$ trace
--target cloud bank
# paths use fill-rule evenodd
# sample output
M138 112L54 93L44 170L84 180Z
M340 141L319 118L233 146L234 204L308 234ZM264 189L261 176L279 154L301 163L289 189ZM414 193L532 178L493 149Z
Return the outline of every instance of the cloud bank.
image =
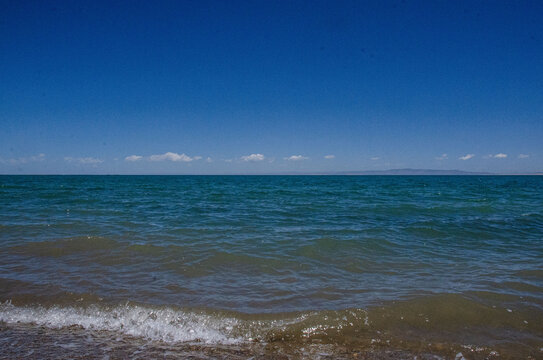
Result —
M293 155L289 157L285 157L284 159L288 161L299 161L308 159L309 158L302 155Z
M142 157L144 156L132 155L130 156L125 157L125 161L128 161L133 162L138 161L144 158Z
M34 156L28 157L12 158L5 160L0 158L0 163L10 164L14 165L19 164L25 164L31 162L40 162L45 160L45 154L41 153L39 154Z
M467 154L467 155L459 157L460 160L465 160L463 161L471 159L476 156L474 155L476 154Z
M100 159L91 157L80 157L76 158L72 157L65 157L64 160L68 162L73 163L87 164L96 165L100 163L103 163L104 161Z
M243 156L242 155L241 160L246 161L263 161L265 158L266 157L262 154L256 153L258 154L254 154Z
M149 158L150 161L164 161L183 162L190 162L194 160L194 159L190 157L183 153L181 154L171 152L167 152L163 154L153 155L152 154Z

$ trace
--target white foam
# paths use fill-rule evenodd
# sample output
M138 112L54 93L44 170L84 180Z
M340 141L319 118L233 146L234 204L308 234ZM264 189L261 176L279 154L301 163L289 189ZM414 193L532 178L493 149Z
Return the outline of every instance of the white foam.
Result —
M211 344L230 344L245 341L242 336L237 337L232 334L232 330L238 326L238 319L223 317L216 317L201 313L194 313L179 311L170 308L162 309L156 309L135 305L118 306L106 309L92 306L86 308L66 307L17 307L8 302L0 305L0 321L11 323L35 324L51 328L57 329L73 326L78 326L88 330L119 332L126 335L167 342L192 342L196 341Z
M466 360L466 359L462 353L460 352L456 354L455 359L456 360Z

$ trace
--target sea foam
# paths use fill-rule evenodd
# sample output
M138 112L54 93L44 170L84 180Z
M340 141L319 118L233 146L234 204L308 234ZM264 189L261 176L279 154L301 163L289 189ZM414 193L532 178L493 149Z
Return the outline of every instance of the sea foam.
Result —
M31 307L27 306L19 307L7 302L0 305L0 321L10 324L20 323L25 324L34 324L55 329L77 326L86 330L97 331L112 331L126 335L171 343L180 342L197 342L211 344L231 344L244 342L243 336L233 336L233 331L239 324L238 320L226 317L217 317L201 313L193 313L175 310L171 308L154 309L137 305L120 305L109 308L102 308L93 305L85 308L67 307L52 307L48 308L40 306Z

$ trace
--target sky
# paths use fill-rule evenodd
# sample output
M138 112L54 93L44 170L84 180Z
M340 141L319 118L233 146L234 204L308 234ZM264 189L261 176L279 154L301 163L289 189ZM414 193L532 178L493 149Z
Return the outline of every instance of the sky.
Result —
M260 1L22 1L0 0L0 174L213 174L358 171L403 168L446 169L511 173L543 171L543 1Z

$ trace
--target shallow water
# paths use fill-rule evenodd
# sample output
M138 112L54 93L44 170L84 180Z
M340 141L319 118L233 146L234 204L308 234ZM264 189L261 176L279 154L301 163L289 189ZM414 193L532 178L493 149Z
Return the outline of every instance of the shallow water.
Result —
M434 356L453 358L459 353L469 358L543 358L543 177L445 176L336 177L332 176L0 176L0 330L9 341L0 342L0 350L12 350L15 358L50 350L50 357L73 357L75 353L87 357L185 356L208 357L350 357L360 354L372 358L393 358ZM111 352L97 353L96 344L110 343ZM24 341L32 336L40 339L37 346Z

